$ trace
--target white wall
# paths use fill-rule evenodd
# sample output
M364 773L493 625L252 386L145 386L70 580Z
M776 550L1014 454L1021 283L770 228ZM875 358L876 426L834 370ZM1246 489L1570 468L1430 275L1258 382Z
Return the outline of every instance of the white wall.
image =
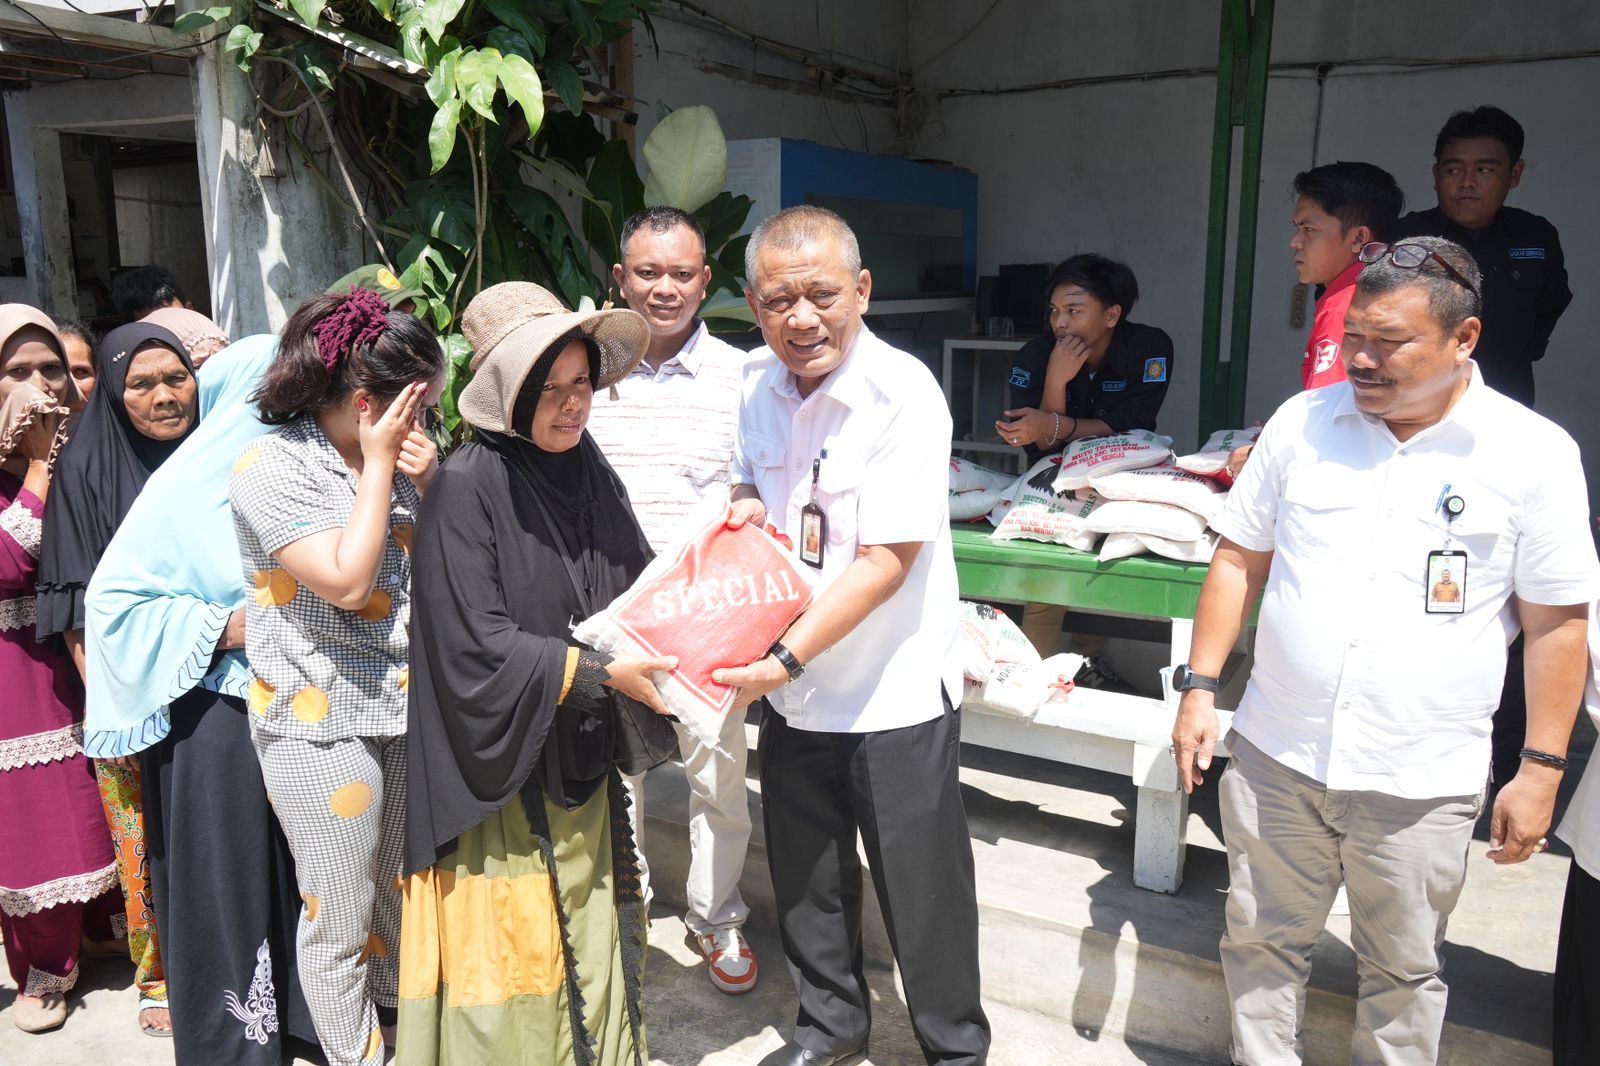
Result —
M652 15L660 51L659 58L642 26L635 30L635 94L641 103L637 143L642 144L657 120L657 103L673 108L702 103L714 108L727 138L786 137L878 153L898 154L892 108L776 87L773 83L804 83L808 79L804 64L756 47L708 21L664 5ZM887 75L903 60L907 25L900 2L869 3L862 0L817 0L803 5L753 4L733 0L702 0L701 5L739 28L827 56L842 64Z
M1600 331L1600 306L1584 298L1600 280L1600 216L1589 207L1600 151L1589 110L1600 94L1600 59L1492 63L1419 73L1369 65L1383 59L1479 59L1600 48L1600 5L1564 0L1529 5L1512 0L1487 0L1464 19L1459 6L1428 0L1396 5L1379 0L1279 2L1273 63L1370 61L1366 66L1335 66L1327 82L1318 162L1360 158L1391 169L1416 208L1434 204L1428 170L1434 133L1452 110L1494 102L1517 116L1527 130L1527 174L1509 203L1548 216L1561 230L1575 297L1537 371L1540 410L1563 424L1584 446L1593 485L1600 480L1600 421L1592 417L1600 389L1591 370L1588 338ZM979 172L979 266L986 273L1002 262L1055 260L1077 251L1099 250L1126 259L1136 269L1144 295L1134 317L1163 327L1174 336L1178 358L1161 425L1185 443L1197 434L1200 335L1214 89L1212 74L1013 94L945 99L934 107L914 150ZM1005 85L1216 66L1218 5L1156 0L1137 3L1049 5L1003 0L985 22L970 29L983 7L960 0L917 0L906 49L918 88ZM1275 72L1268 89L1248 398L1250 413L1262 418L1295 387L1304 330L1289 327L1288 187L1294 173L1310 164L1316 89L1310 71ZM951 40L961 43L930 62Z

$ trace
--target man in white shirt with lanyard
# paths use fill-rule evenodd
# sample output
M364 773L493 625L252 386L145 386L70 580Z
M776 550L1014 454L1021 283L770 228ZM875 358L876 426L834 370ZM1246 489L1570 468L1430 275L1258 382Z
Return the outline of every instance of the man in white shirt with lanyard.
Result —
M1526 639L1528 733L1519 771L1494 800L1487 858L1508 865L1543 850L1585 676L1587 605L1597 592L1597 567L1578 448L1558 426L1486 386L1471 356L1480 333L1481 277L1470 254L1440 237L1367 245L1341 345L1348 381L1295 396L1269 421L1215 525L1223 537L1201 593L1190 659L1176 680L1182 694L1173 749L1186 789L1204 779L1216 741L1215 680L1263 584L1254 666L1227 743L1232 758L1220 781L1220 807L1231 869L1222 958L1233 1011L1233 1058L1244 1066L1299 1064L1304 989L1311 952L1342 877L1348 889L1360 984L1352 1063L1417 1066L1436 1062L1447 998L1438 948L1464 882L1472 830L1483 802L1507 646L1520 628ZM1448 569L1454 593L1431 596Z
M622 262L613 266L613 277L629 307L645 318L651 331L647 354L631 374L617 384L615 400L608 391L596 392L588 429L623 482L651 547L659 553L671 548L727 503L730 463L744 371L751 356L714 336L696 316L710 280L702 226L694 216L671 206L655 206L639 212L624 222L620 245ZM743 715L729 715L721 740L726 756L721 756L680 728L680 749L690 786L690 855L685 922L708 963L708 977L717 988L732 995L749 991L757 980L757 962L741 931L749 910L738 889L752 828L745 775L748 748ZM643 837L644 775L626 779L632 795L632 818L646 900L651 896Z
M735 448L731 524L768 519L793 538L799 558L816 569L816 601L761 661L717 675L752 699L771 693L758 748L768 857L784 948L800 1004L793 1039L760 1066L845 1066L865 1059L870 1025L869 995L862 968L860 834L900 971L914 1031L928 1063L975 1066L985 1062L991 1038L980 1000L977 916L972 850L958 783L959 727L958 598L947 505L951 418L934 376L915 358L880 341L862 324L872 286L854 235L840 217L820 207L788 207L758 226L746 250L747 296L767 344L746 380Z

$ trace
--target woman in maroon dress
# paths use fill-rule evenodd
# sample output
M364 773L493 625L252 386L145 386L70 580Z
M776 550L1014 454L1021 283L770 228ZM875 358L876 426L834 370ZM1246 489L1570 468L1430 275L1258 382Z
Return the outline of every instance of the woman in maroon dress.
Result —
M0 704L0 891L0 921L8 970L20 990L11 1012L17 1028L34 1033L62 1025L67 1015L65 996L77 978L80 940L112 940L111 918L121 910L115 859L92 767L82 752L82 687L68 658L35 640L35 583L43 514L59 417L50 407L63 408L75 398L60 339L48 318L30 306L0 304L0 409L9 423L0 426L0 552L0 673L7 697Z

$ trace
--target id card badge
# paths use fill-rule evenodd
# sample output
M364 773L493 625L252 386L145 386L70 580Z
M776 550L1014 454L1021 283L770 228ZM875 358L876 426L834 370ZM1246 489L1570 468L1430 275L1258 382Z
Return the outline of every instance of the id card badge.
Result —
M823 566L824 551L827 538L827 516L814 501L802 508L800 518L801 531L800 546L800 558L805 564L820 570Z
M1425 577L1425 612L1432 614L1459 614L1464 611L1467 582L1467 556L1464 550L1436 550L1428 553Z

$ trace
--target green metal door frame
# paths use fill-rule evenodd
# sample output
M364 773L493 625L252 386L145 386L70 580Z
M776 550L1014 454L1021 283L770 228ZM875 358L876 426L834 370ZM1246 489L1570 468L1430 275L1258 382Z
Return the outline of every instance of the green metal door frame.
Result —
M1201 353L1200 439L1212 430L1244 424L1264 115L1274 7L1272 0L1222 0L1220 40L1211 172ZM1239 218L1236 231L1233 306L1228 361L1221 359L1221 330L1228 247L1227 232L1234 129L1242 127L1243 137L1239 183Z

